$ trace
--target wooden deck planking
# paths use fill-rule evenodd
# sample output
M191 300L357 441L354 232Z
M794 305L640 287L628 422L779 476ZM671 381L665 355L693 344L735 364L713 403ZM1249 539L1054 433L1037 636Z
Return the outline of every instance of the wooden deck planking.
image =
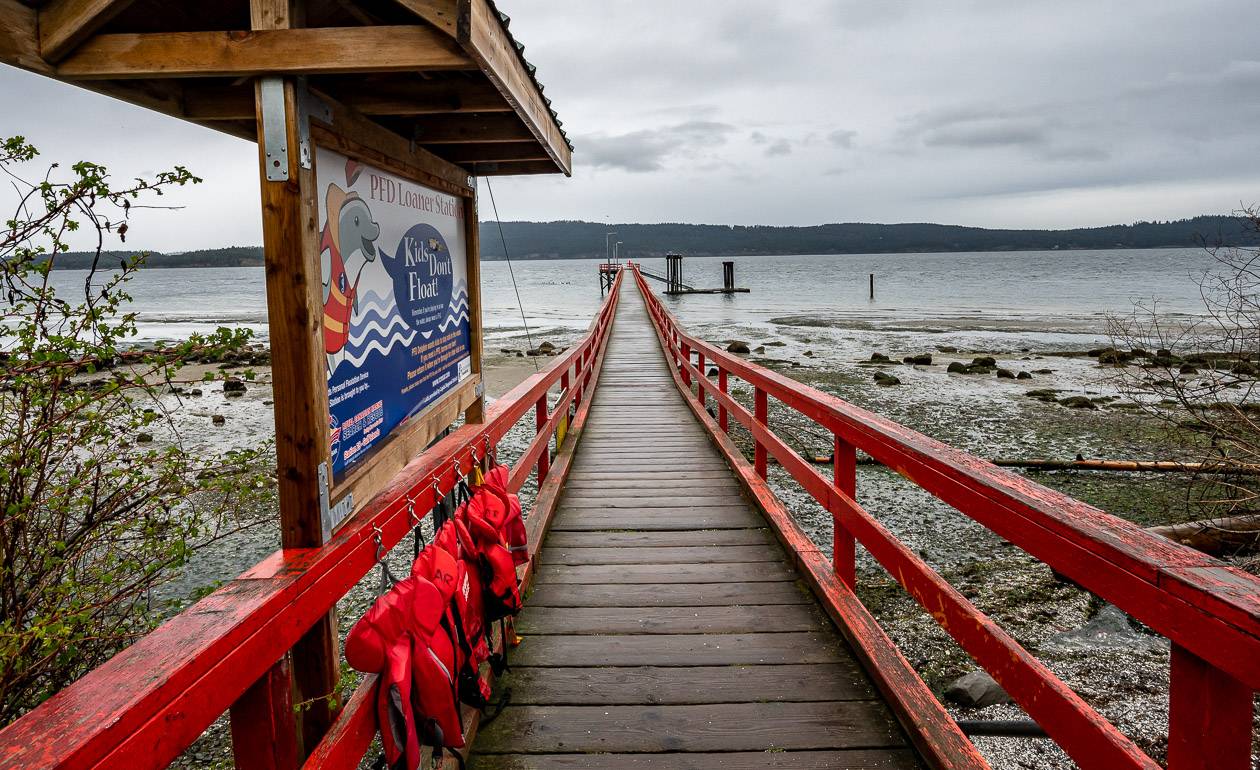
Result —
M810 595L758 511L742 496L730 470L682 402L636 289L626 284L594 401L550 531L537 558L534 584L516 626L524 641L511 655L512 670L499 685L512 690L511 704L478 734L470 766L479 770L640 767L666 770L719 767L744 768L912 768L920 766L900 729L847 647Z

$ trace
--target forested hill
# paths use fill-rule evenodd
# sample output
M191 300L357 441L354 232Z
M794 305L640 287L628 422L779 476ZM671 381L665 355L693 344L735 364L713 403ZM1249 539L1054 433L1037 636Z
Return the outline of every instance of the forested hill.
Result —
M145 267L150 268L227 267L263 266L263 252L260 246L236 246L169 254L158 252L146 252ZM55 269L90 269L97 255L89 252L68 252L56 256ZM117 268L122 260L133 258L139 251L102 251L97 265L101 270Z
M835 224L801 227L699 225L691 224L607 224L577 221L533 222L502 222L502 229L513 259L603 258L606 231L616 230L625 256L660 256L671 251L687 255L741 255L1007 251L1022 250L1198 247L1206 245L1260 246L1260 235L1242 218L1222 216L1201 216L1192 219L1066 230L1001 230L933 224ZM262 266L262 248L239 246L170 254L150 251L146 266L156 268ZM496 222L481 222L481 247L484 260L503 259L503 248ZM92 253L72 252L57 256L56 266L67 270L91 267ZM136 252L111 251L102 253L100 265L112 267Z
M608 224L576 221L534 222L502 222L503 231L512 258L603 258L606 232L614 229L623 245L623 256L660 256L672 251L686 255L819 254L902 252L928 252L1187 247L1210 245L1257 245L1260 238L1245 220L1228 216L1200 216L1193 219L1065 230L1002 230L933 224L874 224L852 223L797 227L700 225L686 224ZM504 251L495 222L481 223L481 248L484 259L501 259Z

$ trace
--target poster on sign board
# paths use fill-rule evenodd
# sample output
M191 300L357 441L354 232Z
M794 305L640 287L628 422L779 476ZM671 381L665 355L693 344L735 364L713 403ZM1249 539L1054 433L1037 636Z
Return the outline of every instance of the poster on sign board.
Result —
M319 147L316 158L323 307L322 332L327 364L332 469L338 477L393 433L472 374L464 209L462 200Z

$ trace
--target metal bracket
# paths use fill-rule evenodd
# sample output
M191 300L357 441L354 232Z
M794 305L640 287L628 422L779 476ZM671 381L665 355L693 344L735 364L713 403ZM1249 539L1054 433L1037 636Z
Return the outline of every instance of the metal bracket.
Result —
M484 380L478 380L474 388L474 395L478 398L484 397L485 393L485 385Z
M339 525L346 520L353 509L353 493L349 493L335 504L330 504L331 478L327 462L321 462L317 467L322 528L325 540L329 538Z
M263 142L266 170L267 181L288 181L289 171L285 100L283 79L279 77L263 77L260 82L263 131Z
M299 159L301 167L308 170L312 168L313 151L310 136L310 120L314 118L328 125L333 125L333 112L331 107L321 99L310 92L307 87L305 78L298 78L298 87L300 111L299 120Z

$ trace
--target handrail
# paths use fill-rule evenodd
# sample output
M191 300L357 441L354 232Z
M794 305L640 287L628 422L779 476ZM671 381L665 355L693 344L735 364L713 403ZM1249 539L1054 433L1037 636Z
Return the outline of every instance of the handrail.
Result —
M388 550L412 530L409 504L431 500L452 491L459 475L468 474L531 409L545 413L526 463L545 465L547 443L559 420L552 419L574 403L589 402L589 385L598 370L616 310L618 291L610 293L583 339L488 407L485 422L460 426L412 461L322 547L280 550L164 624L0 731L0 770L37 767L61 770L102 767L144 770L166 767L256 682L376 564L376 535ZM547 409L547 392L560 383L565 391L553 413ZM517 468L511 476L518 489L530 470Z
M636 272L635 277L665 351L676 368L676 379L701 419L721 444L733 415L755 438L753 479L759 501L766 496L767 459L771 455L834 519L833 569L840 589L850 597L856 581L854 543L861 544L1008 693L1083 768L1158 768L1151 759L855 502L854 455L858 448L1088 590L1106 599L1172 641L1169 768L1249 768L1253 691L1260 686L1260 580L1208 556L1146 532L1135 525L825 393L744 360L686 333ZM826 429L836 437L834 479L826 479L773 432L767 421L771 396ZM728 395L731 374L755 387L752 412ZM719 406L716 422L703 411L709 397ZM707 377L705 362L718 368L718 383Z

